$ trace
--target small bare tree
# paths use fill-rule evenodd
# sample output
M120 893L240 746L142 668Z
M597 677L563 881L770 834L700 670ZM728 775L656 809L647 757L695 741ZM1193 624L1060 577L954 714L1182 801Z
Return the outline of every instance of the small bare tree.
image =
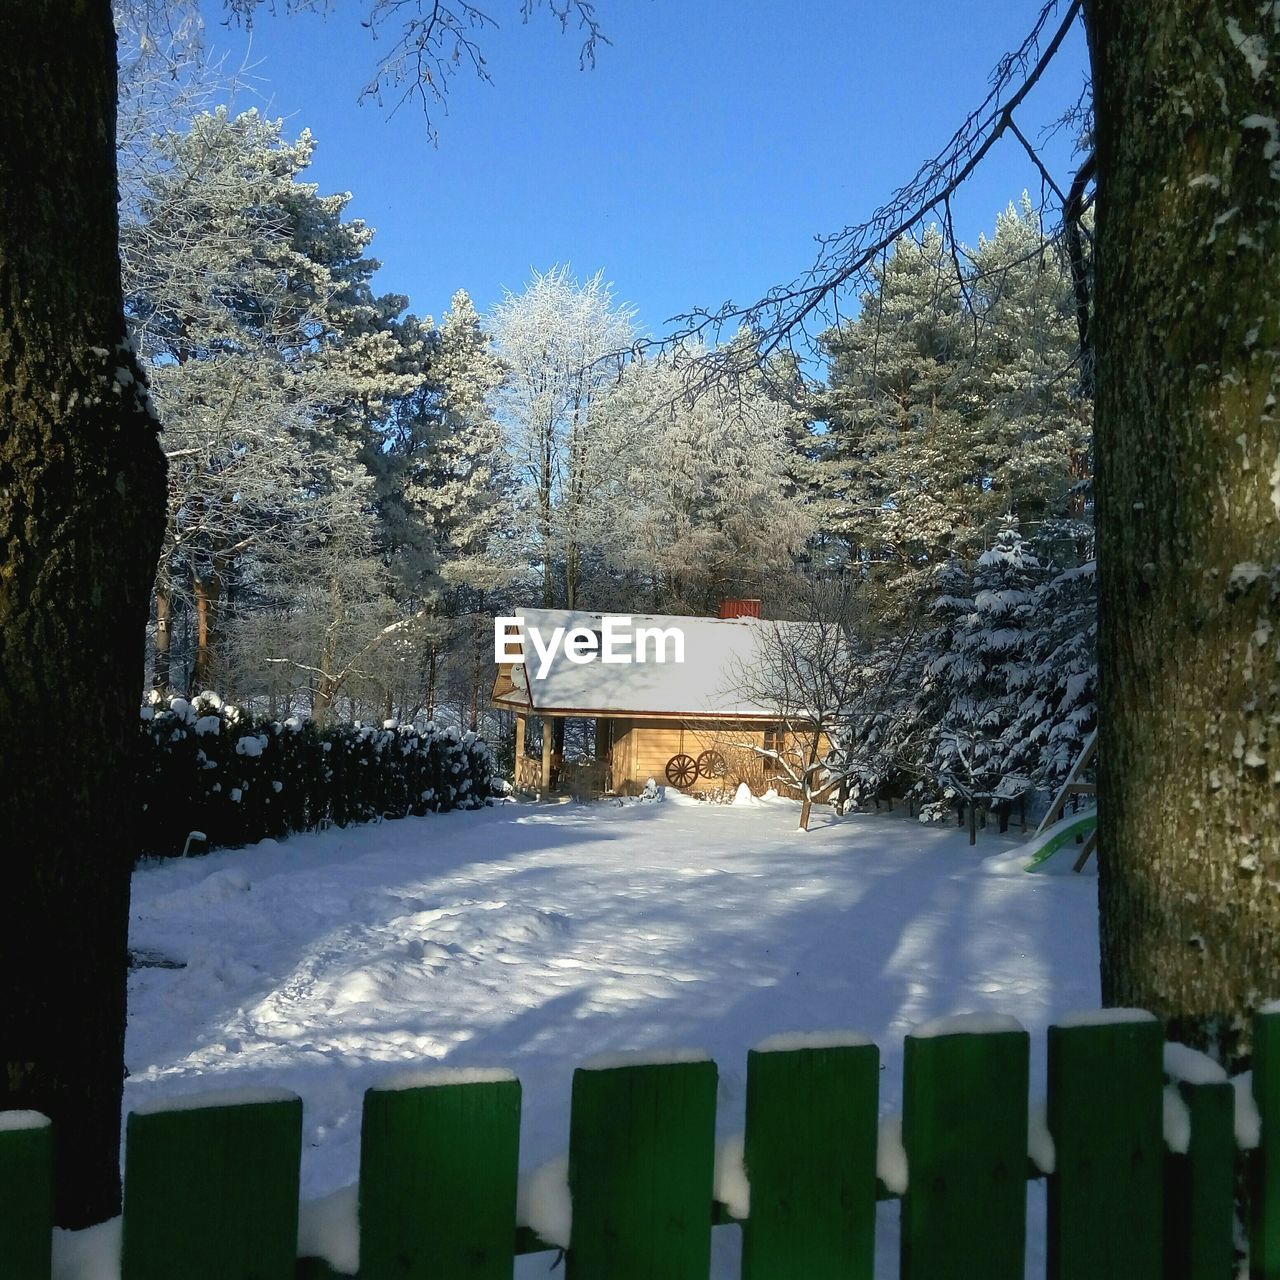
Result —
M776 710L780 731L776 740L750 748L775 765L779 780L803 799L799 828L807 831L813 802L827 798L844 780L840 764L824 746L839 740L865 698L868 674L863 658L865 621L855 583L847 578L804 584L797 602L798 620L766 622L753 661L741 663L732 678L739 692L750 701Z

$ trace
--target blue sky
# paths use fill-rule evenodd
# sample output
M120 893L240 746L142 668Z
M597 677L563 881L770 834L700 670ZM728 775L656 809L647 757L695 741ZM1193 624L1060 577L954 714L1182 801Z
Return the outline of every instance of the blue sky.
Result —
M414 311L439 318L454 290L465 287L482 310L523 285L531 270L569 261L580 276L602 269L649 333L661 333L667 316L730 298L744 304L807 266L815 235L863 219L942 145L986 91L988 74L1001 54L1019 44L1039 12L1039 0L800 0L599 0L598 12L612 45L602 47L595 70L578 70L578 40L543 11L522 25L518 0L480 2L503 25L480 34L493 85L462 71L452 82L447 113L435 111L439 145L430 145L419 107L409 103L388 119L388 108L356 101L377 62L380 46L359 23L365 0L342 0L337 15L259 16L251 33L223 25L220 0L203 0L213 48L253 64L252 88L235 99L285 117L291 134L309 126L320 142L310 176L325 191L352 191L351 211L379 230L373 250L384 264L377 286L409 295ZM958 232L970 243L993 225L998 209L1040 181L1014 140L1002 142L955 204ZM1077 98L1087 65L1083 36L1077 28L1032 98L1023 128L1031 135ZM1048 147L1055 172L1070 179L1070 142L1063 137Z

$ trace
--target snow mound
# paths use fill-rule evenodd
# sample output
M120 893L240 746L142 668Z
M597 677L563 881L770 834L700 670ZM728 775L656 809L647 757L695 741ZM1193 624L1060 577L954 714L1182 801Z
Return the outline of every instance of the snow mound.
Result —
M514 1082L517 1078L512 1070L501 1068L434 1067L400 1072L372 1086L372 1092L397 1092L416 1089L464 1085Z
M122 1241L122 1217L116 1217L82 1230L72 1231L54 1228L53 1239L52 1280L120 1280Z
M630 1067L672 1065L710 1062L712 1057L704 1050L681 1048L656 1048L601 1053L580 1064L580 1069L588 1071L604 1071Z
M750 1186L745 1163L745 1134L737 1133L727 1137L717 1144L714 1166L714 1198L725 1206L732 1218L743 1220L748 1218L750 1210Z
M874 1043L868 1036L856 1031L834 1031L823 1031L780 1033L766 1038L754 1046L754 1051L760 1053L789 1052L808 1049L823 1049L866 1046Z
M1010 1015L988 1012L969 1012L932 1019L917 1027L909 1033L913 1039L927 1039L955 1035L981 1035L1024 1031L1023 1025Z
M909 1175L907 1158L902 1138L902 1118L900 1114L888 1114L880 1120L877 1139L876 1168L877 1176L887 1189L895 1195L905 1195L908 1187Z
M1054 1025L1063 1028L1091 1027L1153 1022L1157 1020L1154 1014L1144 1010L1125 1008L1104 1009L1075 1011L1064 1014L1056 1020Z
M49 1117L40 1112L32 1110L10 1110L0 1112L0 1132L8 1132L40 1129L50 1126L52 1122Z
M517 1193L517 1224L531 1229L542 1239L563 1249L569 1248L572 1224L572 1202L568 1179L569 1157L566 1153L520 1175Z
M341 1275L356 1275L359 1270L358 1184L353 1183L321 1198L301 1200L299 1208L297 1256L320 1258Z
M746 782L741 782L738 786L732 802L733 806L750 807L760 807L760 802L754 795Z

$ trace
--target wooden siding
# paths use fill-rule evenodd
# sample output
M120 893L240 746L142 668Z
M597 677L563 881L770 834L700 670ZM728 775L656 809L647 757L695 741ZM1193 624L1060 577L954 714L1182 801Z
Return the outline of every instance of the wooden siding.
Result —
M678 720L661 721L615 721L612 782L616 791L632 794L641 791L650 776L661 785L668 785L665 768L673 756L684 753L694 758L711 749L720 753L726 761L727 773L722 779L699 777L687 790L695 792L735 788L743 780L757 793L772 785L776 768L750 749L764 746L766 729L759 724ZM787 749L802 750L802 743L790 734L786 743ZM830 748L824 735L820 750L824 752Z

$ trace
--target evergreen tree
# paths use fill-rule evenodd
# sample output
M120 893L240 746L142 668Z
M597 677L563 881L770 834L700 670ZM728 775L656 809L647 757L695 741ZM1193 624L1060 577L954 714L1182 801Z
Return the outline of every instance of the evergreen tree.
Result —
M1038 612L1037 588L1044 575L1038 560L1022 537L1015 518L1005 519L993 545L978 558L972 589L972 609L957 591L963 579L959 566L952 565L940 578L942 590L933 611L945 624L935 636L936 653L926 669L926 695L934 707L932 743L926 762L926 787L945 792L950 785L981 793L992 791L1012 768L1003 738L1017 716L1035 673Z

